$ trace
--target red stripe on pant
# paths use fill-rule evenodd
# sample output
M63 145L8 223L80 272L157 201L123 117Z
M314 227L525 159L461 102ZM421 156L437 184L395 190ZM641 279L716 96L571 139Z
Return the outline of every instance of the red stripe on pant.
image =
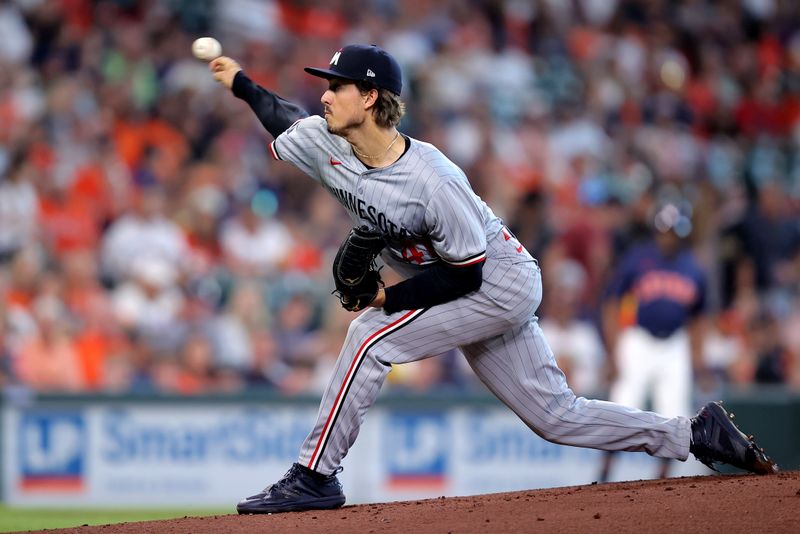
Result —
M347 390L348 386L354 375L353 371L357 366L358 362L363 358L367 351L366 349L372 340L387 330L401 323L414 313L420 310L411 310L405 314L396 321L385 326L371 335L363 342L358 351L350 366L338 393L332 408L326 420L326 422L320 435L318 443L314 451L308 464L309 469L314 469L314 465L317 460L321 445L325 440L327 432L339 405L343 393Z

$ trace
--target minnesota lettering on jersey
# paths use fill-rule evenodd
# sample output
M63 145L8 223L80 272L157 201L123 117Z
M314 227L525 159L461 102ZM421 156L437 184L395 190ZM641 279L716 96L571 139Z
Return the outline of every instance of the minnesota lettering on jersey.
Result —
M331 191L349 211L363 219L369 221L392 239L401 239L409 237L411 234L406 228L398 226L397 224L387 218L383 212L379 211L372 205L368 205L361 199L356 198L353 194L340 188L330 188Z

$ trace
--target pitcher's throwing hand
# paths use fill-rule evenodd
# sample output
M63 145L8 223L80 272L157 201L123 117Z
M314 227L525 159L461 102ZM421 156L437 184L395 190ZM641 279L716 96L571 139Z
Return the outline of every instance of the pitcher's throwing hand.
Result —
M235 74L242 70L242 69L238 62L227 56L222 56L213 60L209 63L209 67L215 79L227 88L231 90Z

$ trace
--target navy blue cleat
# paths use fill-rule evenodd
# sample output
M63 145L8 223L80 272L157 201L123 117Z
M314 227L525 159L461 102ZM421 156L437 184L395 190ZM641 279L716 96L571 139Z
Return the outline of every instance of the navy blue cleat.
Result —
M703 407L691 421L692 442L690 448L695 457L710 468L716 470L715 463L725 463L747 471L759 474L769 474L778 472L778 467L755 442L752 436L747 436L740 431L733 422L733 413L729 414L722 406L722 402L710 402Z
M237 504L237 513L242 514L261 514L322 509L332 509L341 507L345 502L345 496L335 473L330 475L322 475L298 463L294 463L282 479L255 495L245 498Z

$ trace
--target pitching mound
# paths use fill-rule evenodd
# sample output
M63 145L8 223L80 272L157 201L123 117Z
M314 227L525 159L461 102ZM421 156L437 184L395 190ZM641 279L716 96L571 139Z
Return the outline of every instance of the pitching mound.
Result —
M116 534L148 532L208 534L214 533L261 532L277 533L323 531L327 533L482 533L487 532L632 533L715 532L738 533L767 532L774 533L795 533L800 523L800 472L789 472L771 476L714 476L617 483L465 497L351 506L336 510L256 516L219 516L53 530L47 532Z

